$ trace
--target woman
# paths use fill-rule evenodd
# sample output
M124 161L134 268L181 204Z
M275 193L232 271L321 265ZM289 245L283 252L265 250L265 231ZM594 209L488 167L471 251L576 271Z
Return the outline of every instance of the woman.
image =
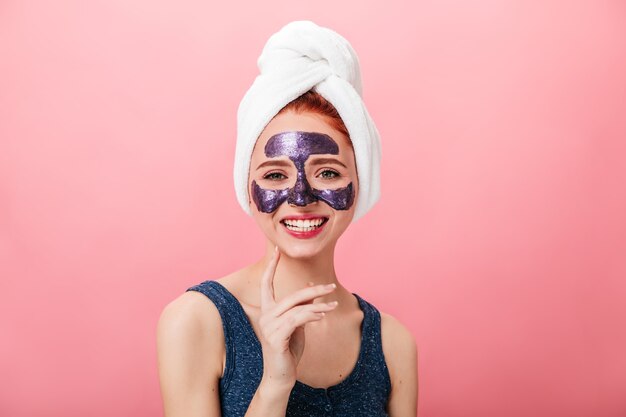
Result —
M253 216L267 239L265 252L258 262L218 279L205 281L192 287L165 307L158 324L159 373L166 417L250 416L416 416L417 407L417 356L415 342L409 331L391 315L380 313L373 305L340 285L334 269L334 251L337 241L352 221L367 212L379 197L378 172L380 154L378 134L361 100L358 60L349 43L336 33L309 22L292 22L270 38L258 62L261 72L239 106L235 172L236 194L244 210Z

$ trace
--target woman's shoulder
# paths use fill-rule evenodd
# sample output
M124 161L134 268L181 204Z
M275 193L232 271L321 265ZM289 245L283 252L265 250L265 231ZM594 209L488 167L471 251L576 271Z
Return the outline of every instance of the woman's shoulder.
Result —
M376 306L370 302L364 300L371 308L378 312L380 316L381 334L382 338L383 348L388 347L390 350L395 348L399 345L410 349L412 345L416 345L414 336L408 328L398 319L392 315L381 310Z
M159 337L165 344L171 339L177 343L198 346L202 349L217 351L223 348L224 338L222 320L218 307L203 291L191 291L187 290L165 305L158 320L157 328ZM188 288L201 289L206 289L206 284L210 281L223 282L228 276L221 277L192 284Z
M170 342L179 344L179 348L197 346L211 349L211 345L219 346L216 342L223 338L223 332L220 315L216 305L205 295L197 291L185 291L167 304L163 309L158 320L157 329L158 339L165 344Z
M396 380L403 379L402 374L409 372L417 366L417 346L415 338L409 329L399 320L390 314L381 311L381 334L383 351L385 356L385 360L388 366L392 383Z
M164 368L179 369L189 369L209 369L213 371L209 374L218 377L222 374L225 354L224 333L220 312L212 300L200 291L185 291L172 300L163 308L157 323L157 345L160 362ZM208 281L191 284L188 288L201 286Z
M202 329L206 331L208 324L210 329L217 330L221 329L221 321L218 308L207 294L210 290L207 284L213 280L228 289L232 288L231 280L239 273L239 271L220 277L213 278L200 282L193 283L189 286L188 290L179 295L165 306L158 321L175 322L177 326L186 328L190 331L196 329ZM194 289L194 291L189 291L189 289Z
M379 310L381 318L381 332L384 344L387 339L388 344L398 344L410 347L412 345L416 345L415 338L411 332L400 320L388 313Z
M207 329L211 332L222 332L221 316L218 308L207 294L210 290L208 283L214 281L220 284L230 292L235 292L235 283L238 281L242 271L240 270L224 276L209 279L204 281L191 284L188 289L194 289L194 291L187 290L168 303L163 309L159 321L159 325L175 327L177 331L183 331L192 335L198 332L206 333Z
M205 295L198 291L185 291L167 304L163 309L159 320L159 324L168 324L176 328L180 331L192 331L204 327L215 319L219 319L219 313L214 303ZM195 284L194 287L202 284Z

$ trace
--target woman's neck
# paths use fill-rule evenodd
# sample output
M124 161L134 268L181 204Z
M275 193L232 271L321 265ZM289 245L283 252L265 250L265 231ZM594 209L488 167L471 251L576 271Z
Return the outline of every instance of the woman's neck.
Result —
M325 284L336 283L339 287L334 267L334 245L328 245L325 250L313 257L307 258L291 258L286 254L281 252L280 258L274 276L273 284L276 301L279 301L286 296L300 289L307 287L309 282L316 284ZM274 246L268 242L263 258L257 262L256 267L259 280L266 269L273 254L274 250Z

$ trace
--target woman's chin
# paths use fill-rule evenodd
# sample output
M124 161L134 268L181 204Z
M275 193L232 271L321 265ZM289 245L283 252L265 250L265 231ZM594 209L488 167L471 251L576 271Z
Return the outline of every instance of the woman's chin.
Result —
M279 248L283 256L286 256L292 259L305 260L314 258L320 255L323 251L319 246L315 245L305 245L297 243L295 244L285 243L287 244L279 245Z
M302 260L312 259L328 253L332 254L332 250L329 251L330 242L326 242L300 241L292 239L286 240L287 239L282 239L277 243L281 254L290 258Z

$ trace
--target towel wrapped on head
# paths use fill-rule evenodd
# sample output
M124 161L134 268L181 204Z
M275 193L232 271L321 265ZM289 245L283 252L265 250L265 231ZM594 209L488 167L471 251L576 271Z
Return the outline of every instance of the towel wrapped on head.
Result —
M363 102L360 69L357 55L346 39L330 29L321 27L310 21L296 21L288 24L269 38L258 60L260 72L240 103L237 116L237 140L235 154L234 179L237 198L244 211L251 215L249 204L248 183L249 167L254 146L263 129L282 108L309 90L317 92L335 107L347 129L354 149L359 189L353 221L365 214L378 201L380 194L380 162L381 154L379 134Z

